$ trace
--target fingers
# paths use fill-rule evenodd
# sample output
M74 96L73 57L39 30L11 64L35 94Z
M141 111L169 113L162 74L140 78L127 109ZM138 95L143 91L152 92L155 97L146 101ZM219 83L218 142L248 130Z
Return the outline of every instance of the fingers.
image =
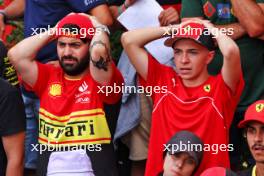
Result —
M171 24L175 24L179 22L179 17L178 12L173 8L171 7L161 12L159 16L159 21L161 26L166 26Z

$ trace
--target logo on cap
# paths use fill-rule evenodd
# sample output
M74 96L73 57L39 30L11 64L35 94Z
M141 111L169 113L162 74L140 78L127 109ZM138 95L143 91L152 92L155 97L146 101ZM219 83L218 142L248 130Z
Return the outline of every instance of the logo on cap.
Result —
M264 107L264 104L262 103L258 103L260 104L256 104L256 111L259 112L263 111Z

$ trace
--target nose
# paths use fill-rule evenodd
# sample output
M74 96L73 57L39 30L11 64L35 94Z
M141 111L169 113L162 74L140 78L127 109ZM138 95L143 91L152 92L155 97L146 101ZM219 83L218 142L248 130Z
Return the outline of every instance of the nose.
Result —
M66 45L63 51L63 55L66 56L71 56L72 54L72 49L67 45Z
M174 167L181 169L183 165L183 161L181 160L177 160L176 162L175 160Z
M263 142L263 137L264 135L261 130L257 130L255 135L254 138L254 142Z
M186 64L190 62L189 58L187 54L188 53L184 53L181 58L181 60L180 60L182 64Z

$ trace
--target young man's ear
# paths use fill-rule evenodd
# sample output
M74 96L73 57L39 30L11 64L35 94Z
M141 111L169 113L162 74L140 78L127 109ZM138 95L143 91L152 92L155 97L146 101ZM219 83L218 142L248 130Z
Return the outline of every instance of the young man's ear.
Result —
M209 51L208 56L206 62L208 64L212 61L215 55L215 51Z

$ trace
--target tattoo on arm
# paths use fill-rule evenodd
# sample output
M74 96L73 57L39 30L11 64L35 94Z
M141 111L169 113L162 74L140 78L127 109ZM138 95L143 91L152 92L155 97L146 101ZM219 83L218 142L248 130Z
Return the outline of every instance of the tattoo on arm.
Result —
M107 67L109 62L111 61L109 52L107 55L107 58L106 59L100 56L100 59L97 61L93 60L91 56L90 59L95 67L96 67L101 70L102 68L105 71L107 71ZM104 46L107 51L109 51L106 45L106 44L101 41L94 41L90 47L90 54L92 50L92 49L94 46L99 44Z

